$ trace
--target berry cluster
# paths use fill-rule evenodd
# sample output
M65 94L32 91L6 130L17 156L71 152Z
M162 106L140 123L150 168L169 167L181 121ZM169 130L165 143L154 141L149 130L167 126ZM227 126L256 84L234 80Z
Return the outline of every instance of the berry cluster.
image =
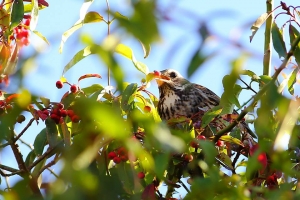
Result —
M14 34L10 36L10 41L15 40L17 44L21 47L24 46L28 46L29 44L29 34L30 36L29 27L31 19L31 16L29 15L24 15L23 22L12 30Z
M75 84L72 85L66 82L66 83L70 85L70 90L72 93L76 93L78 91L79 87ZM56 87L59 89L63 88L63 84L65 84L63 82L59 80L59 81L56 82Z
M198 141L202 140L206 140L206 137L202 135L198 135L197 137L190 142L190 147L195 148L199 148L199 142Z
M119 164L121 162L126 162L128 159L128 154L127 150L123 147L121 147L117 149L108 153L108 157L109 159L114 161L115 164Z
M64 118L64 117L69 116L72 122L74 123L78 123L80 119L78 115L75 114L73 110L69 109L69 110L64 109L64 105L60 103L58 104L52 108L50 116L50 118L54 120L56 124L59 124L63 122ZM49 110L47 110L42 111L45 112Z
M6 112L6 113L10 110L12 109L12 105L3 100L0 100L0 115Z

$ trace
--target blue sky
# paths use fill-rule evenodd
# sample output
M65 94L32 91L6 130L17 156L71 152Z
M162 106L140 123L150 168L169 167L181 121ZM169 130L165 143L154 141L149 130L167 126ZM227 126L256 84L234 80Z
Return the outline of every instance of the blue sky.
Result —
M251 25L265 10L265 1L257 0L246 1L232 0L213 0L207 1L183 0L179 1L169 0L160 0L159 8L166 9L171 2L175 2L177 9L173 9L169 14L186 25L184 29L177 23L160 23L161 40L153 45L149 57L144 60L142 49L137 41L127 37L123 42L132 48L137 59L145 63L151 71L169 68L174 68L186 76L186 69L188 61L199 45L199 39L196 33L200 21L207 22L207 26L214 34L240 43L245 46L248 51L255 53L256 57L251 59L245 64L245 68L253 71L260 75L262 74L262 64L264 33L264 26L259 30L251 43L249 43L250 29ZM67 91L67 86L59 91L55 86L55 82L60 78L63 68L76 53L84 47L79 40L79 33L91 33L100 40L106 35L106 23L98 23L85 26L66 42L62 54L58 52L59 46L63 32L70 28L79 19L79 10L83 1L75 0L69 0L59 1L49 0L49 7L41 11L36 29L44 35L51 42L49 47L43 41L32 34L31 41L33 46L42 46L44 49L36 61L36 68L27 75L24 80L24 86L34 94L47 97L54 101L59 101L62 95ZM223 90L222 79L230 70L230 61L240 55L240 51L218 40L212 39L206 47L207 52L217 49L221 51L221 54L205 63L189 80L205 86L221 96ZM76 83L79 76L89 73L98 73L103 76L103 80L94 79L82 81L83 86L87 86L92 83L98 83L106 85L106 69L96 56L90 56L80 62L65 75L69 82ZM135 70L131 62L122 56L117 56L126 73L126 81L140 83L142 74ZM125 15L130 12L127 0L111 0L110 4L112 11L118 11ZM22 138L28 142L33 143L35 136L43 126L41 122L40 125L31 127ZM91 7L90 11L97 11L106 18L105 9L105 0L96 0ZM3 165L11 163L9 150L1 152L1 161ZM179 41L184 41L172 55L168 57L170 50L174 50L174 44ZM273 66L277 66L281 63L276 53L273 53ZM149 90L158 96L158 90L154 82ZM250 97L251 93L245 93L241 98L241 104ZM23 53L28 55L32 50L32 45L23 49ZM286 0L287 5L296 5L297 0ZM193 15L184 16L183 10L193 13ZM23 128L25 123L17 127L17 132ZM280 1L274 1L275 6L279 5ZM27 148L21 151L26 155ZM0 186L4 186L3 179ZM197 16L196 24L194 15Z

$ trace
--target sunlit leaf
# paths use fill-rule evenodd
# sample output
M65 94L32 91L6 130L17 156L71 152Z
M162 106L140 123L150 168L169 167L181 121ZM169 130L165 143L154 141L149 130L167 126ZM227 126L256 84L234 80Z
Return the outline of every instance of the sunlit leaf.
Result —
M66 123L64 122L60 124L60 126L62 133L64 141L64 143L68 148L71 144L71 135L70 131L69 131Z
M46 37L42 35L43 34L39 32L35 30L33 31L31 31L39 37L45 42L49 45L50 45L50 44Z
M241 142L242 141L229 135L224 135L222 136L221 136L220 140L227 142L234 143L232 144L237 144L241 146L243 146L245 145Z
M136 68L140 71L146 75L149 73L148 67L144 64L136 60L136 59L131 48L123 44L118 44L115 49L116 52L131 60Z
M18 59L18 54L20 49L19 48L17 44L14 47L12 54L10 54L10 56L7 61L5 68L4 66L4 71L3 73L7 75L10 75L15 73L16 69L16 67Z
M5 9L1 8L0 9L0 22L2 29L5 29L5 27L9 27L9 21L10 23L9 19L10 20L9 16L10 16Z
M92 47L94 46L88 46L76 53L66 66L65 66L62 74L64 74L76 64L84 58L92 54L95 54L96 52L94 48Z
M95 84L91 85L85 88L81 88L81 89L84 93L85 95L89 96L94 93L100 91L104 89L104 87L102 85L98 84Z
M24 14L24 9L23 0L14 0L13 2L11 16L11 22L10 29L11 31L14 27L18 26L23 18Z
M296 83L296 79L298 71L299 71L297 67L296 69L294 69L288 80L288 90L292 96L293 94L294 96L294 84Z
M140 43L142 46L144 53L144 58L147 58L150 53L151 49L151 48L150 44L145 44L140 41Z
M36 137L34 141L34 145L33 143L35 155L39 156L43 154L44 148L47 143L47 137L46 128L44 128Z
M99 22L103 21L103 17L99 14L96 12L89 12L85 14L84 18L80 19L68 30L63 33L61 42L59 50L60 54L62 52L64 44L67 40L74 32L80 28L85 24Z
M31 14L30 26L30 30L35 30L36 26L38 22L38 17L39 11L38 4L38 0L32 0L32 6L33 4Z
M285 57L287 52L285 44L283 37L283 29L279 29L276 23L274 21L272 24L272 37L274 49L275 49L279 56L279 58L283 57L283 58Z
M270 15L267 13L265 13L261 15L254 23L251 27L252 34L251 34L250 38L250 42L251 42L254 36L258 30L261 26L263 23L264 25L264 23Z
M259 80L261 84L263 84L264 85L269 83L272 79L270 76L266 75L262 75L258 77L260 77L260 80Z

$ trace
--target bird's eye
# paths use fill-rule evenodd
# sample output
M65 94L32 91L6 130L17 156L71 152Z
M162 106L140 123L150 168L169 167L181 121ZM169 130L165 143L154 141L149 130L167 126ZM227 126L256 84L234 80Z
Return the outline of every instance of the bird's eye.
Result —
M178 75L174 72L172 72L169 74L170 78L176 78L177 76Z

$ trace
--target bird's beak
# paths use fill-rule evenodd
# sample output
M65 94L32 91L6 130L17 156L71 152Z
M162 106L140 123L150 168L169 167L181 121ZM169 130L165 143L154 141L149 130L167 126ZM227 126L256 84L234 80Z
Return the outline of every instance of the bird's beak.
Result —
M158 74L160 75L155 75L155 78L158 85L159 86L163 85L164 83L169 81L170 79L170 78L162 74Z

